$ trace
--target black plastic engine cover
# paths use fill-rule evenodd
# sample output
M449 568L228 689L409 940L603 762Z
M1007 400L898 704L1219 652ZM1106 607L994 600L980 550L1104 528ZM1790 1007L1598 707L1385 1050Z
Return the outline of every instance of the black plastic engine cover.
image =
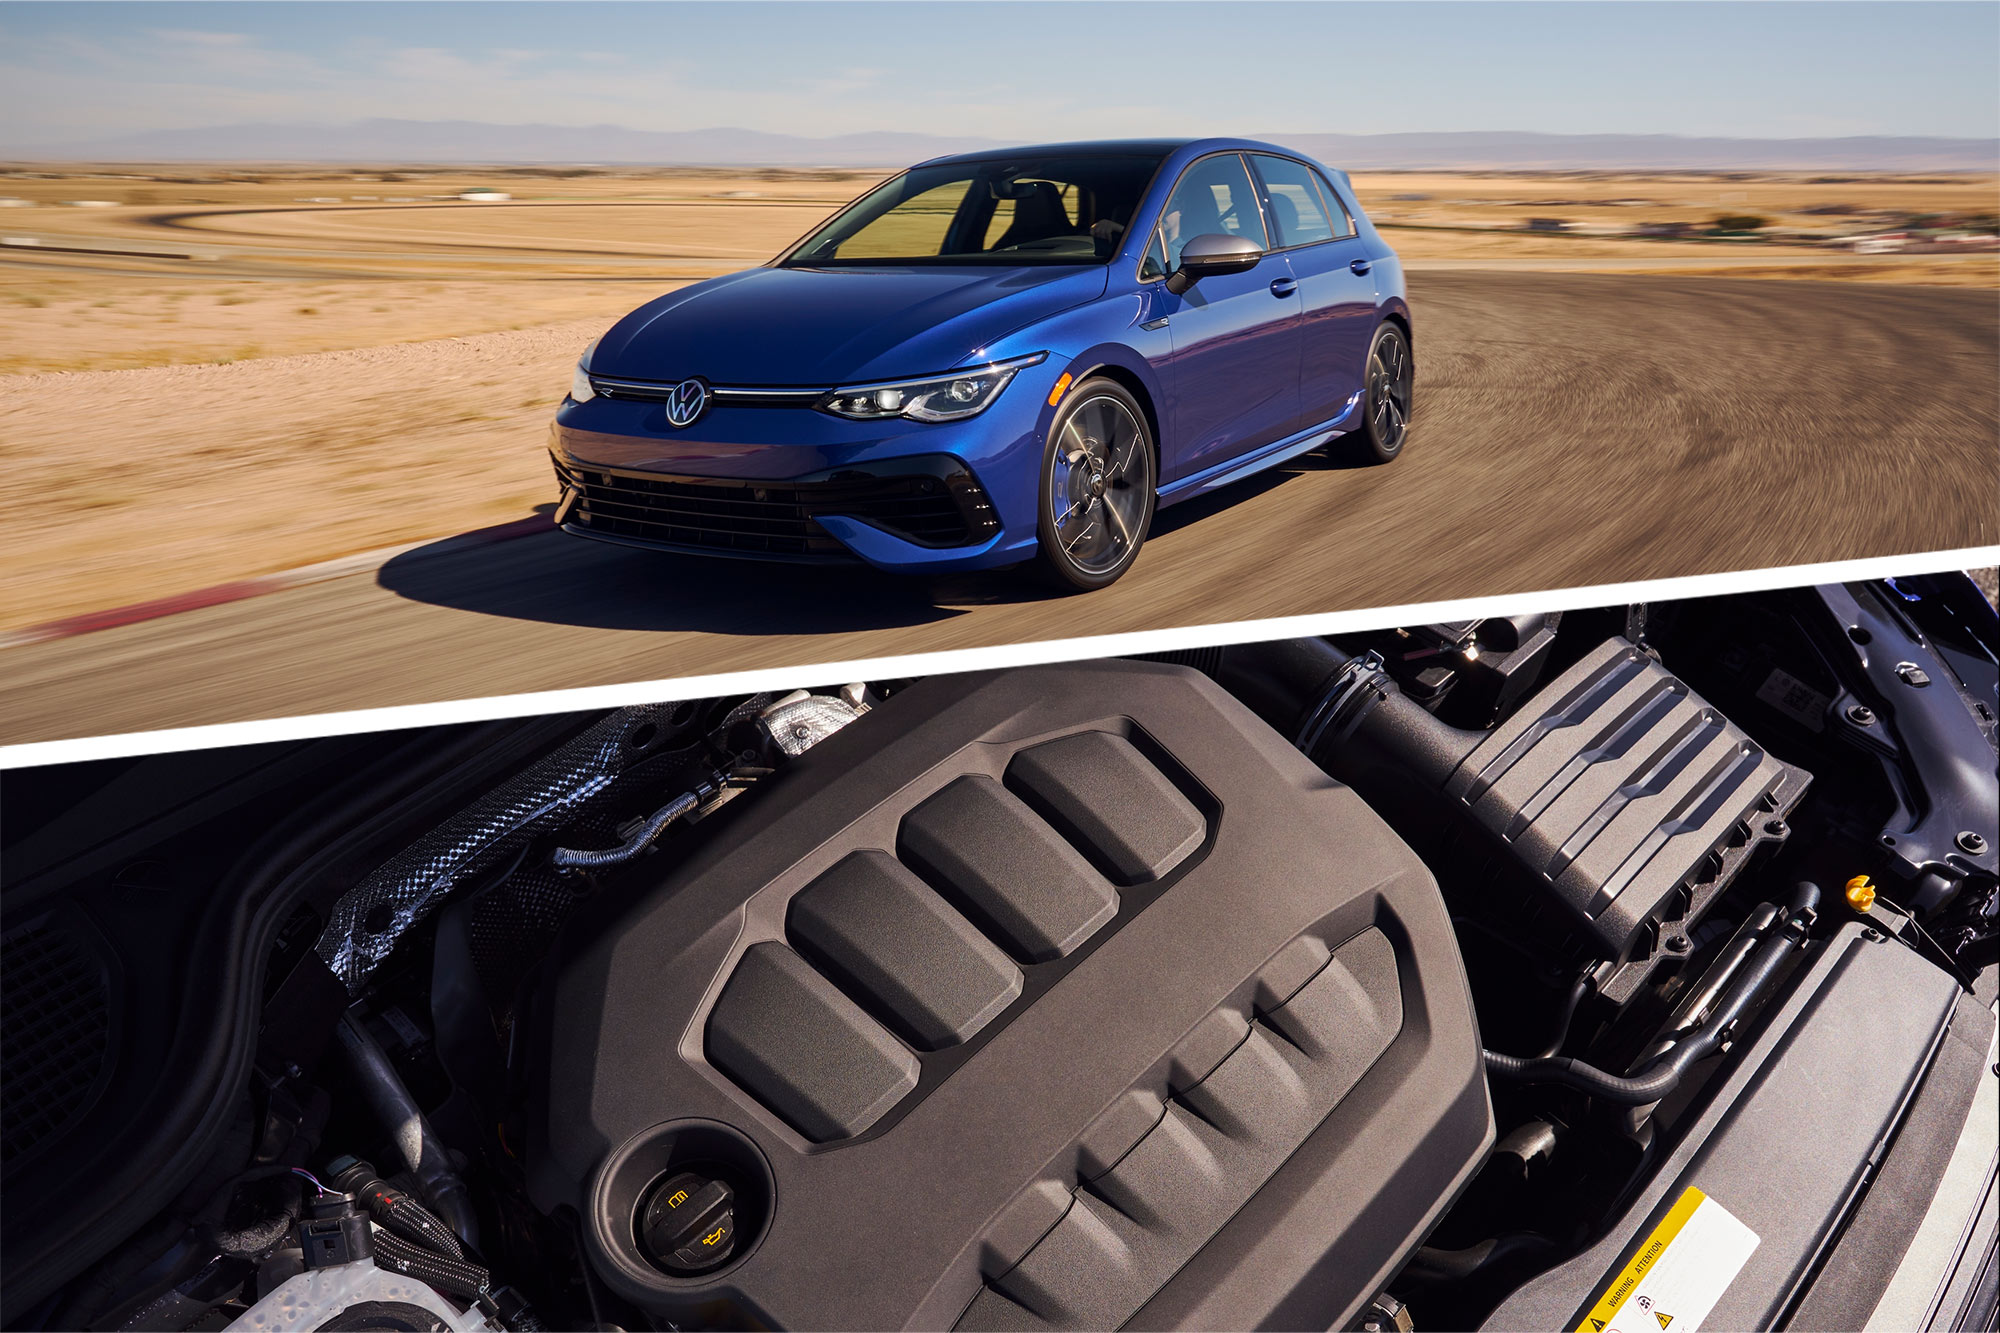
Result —
M1338 1327L1350 1319L1422 1237L1484 1156L1494 1133L1471 1004L1446 911L1424 864L1364 805L1210 680L1176 666L1106 662L931 679L897 696L815 748L731 815L689 860L649 885L642 867L605 886L596 918L571 930L541 1004L535 1061L549 1101L529 1140L530 1188L540 1206L579 1210L592 1263L618 1293L661 1316L786 1327ZM693 1162L729 1178L739 1203L731 1258L700 1277L675 1277L641 1253L634 1221L658 1181Z

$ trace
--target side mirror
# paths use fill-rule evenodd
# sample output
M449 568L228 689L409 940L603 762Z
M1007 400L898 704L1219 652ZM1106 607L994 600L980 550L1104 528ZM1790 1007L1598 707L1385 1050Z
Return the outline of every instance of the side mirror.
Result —
M1179 266L1166 280L1167 289L1177 295L1184 293L1202 278L1245 272L1255 267L1262 259L1264 251L1247 237L1209 232L1190 239L1182 249Z

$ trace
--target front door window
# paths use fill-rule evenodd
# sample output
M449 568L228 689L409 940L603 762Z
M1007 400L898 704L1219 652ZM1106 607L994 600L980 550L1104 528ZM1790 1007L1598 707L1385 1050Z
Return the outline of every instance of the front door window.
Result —
M1214 234L1246 236L1263 249L1271 248L1256 196L1241 157L1232 153L1205 158L1190 166L1175 187L1162 215L1161 229L1166 245L1169 271L1178 267L1183 246L1197 235Z

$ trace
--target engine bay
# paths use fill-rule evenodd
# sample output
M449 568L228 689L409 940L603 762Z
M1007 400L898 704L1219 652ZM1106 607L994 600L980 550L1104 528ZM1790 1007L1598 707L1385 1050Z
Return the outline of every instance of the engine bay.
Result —
M1105 661L898 680L85 766L6 793L6 1326L30 1328L1522 1328L1586 1322L1651 1235L1711 1204L1743 1235L1729 1274L1673 1327L1858 1327L1885 1279L1865 1256L1900 1248L1880 1182L1914 1166L1926 1118L1961 1117L1990 1066L2000 926L1994 612L1965 579L1939 576L1381 630Z

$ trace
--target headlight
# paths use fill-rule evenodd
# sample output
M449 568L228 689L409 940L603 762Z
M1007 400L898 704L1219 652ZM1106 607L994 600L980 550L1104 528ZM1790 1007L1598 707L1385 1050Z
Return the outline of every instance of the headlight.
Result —
M842 388L832 391L818 404L823 410L852 419L875 420L903 417L930 422L957 420L975 415L990 406L1019 370L1042 362L1048 354L1039 353L945 375L915 380Z
M601 341L601 337L591 342L581 355L573 373L569 396L575 402L580 403L588 401L597 395L591 383L587 367L591 356Z

